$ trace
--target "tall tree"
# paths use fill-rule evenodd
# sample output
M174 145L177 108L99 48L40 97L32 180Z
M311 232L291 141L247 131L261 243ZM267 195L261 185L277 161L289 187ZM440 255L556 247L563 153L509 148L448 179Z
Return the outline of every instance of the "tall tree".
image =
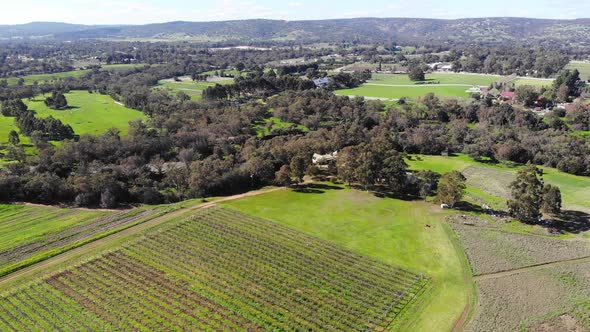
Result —
M350 185L356 180L356 170L359 165L359 150L358 146L348 146L339 151L338 156L336 163L337 172L340 179L346 182Z
M531 164L527 164L525 167L518 171L516 179L510 184L511 192L511 199L507 202L510 215L520 221L530 223L536 222L541 216L540 210L543 197L543 189L542 170Z
M438 185L437 201L449 205L451 208L462 199L466 187L465 183L466 179L463 174L458 171L452 171L444 174L441 178Z
M307 168L308 162L306 158L303 155L299 154L297 155L296 155L292 158L290 163L291 175L297 179L298 183L302 182Z

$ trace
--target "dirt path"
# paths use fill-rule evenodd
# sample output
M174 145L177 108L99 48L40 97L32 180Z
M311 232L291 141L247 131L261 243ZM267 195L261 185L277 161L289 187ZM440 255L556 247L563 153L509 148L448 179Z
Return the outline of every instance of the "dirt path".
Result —
M70 259L86 254L109 243L137 233L152 227L176 217L178 217L193 211L206 208L211 207L219 203L273 192L286 189L282 187L273 188L254 191L222 198L211 202L203 203L186 207L180 209L145 222L105 237L52 257L9 274L0 278L0 287L16 280L20 278L24 278L51 267L65 262Z
M533 265L521 268L504 271L499 272L480 275L473 277L473 281L479 281L492 279L509 276L520 273L525 272L538 270L543 269L547 267L558 266L572 264L577 264L581 263L590 262L590 256L578 258L559 261L554 262L544 263Z

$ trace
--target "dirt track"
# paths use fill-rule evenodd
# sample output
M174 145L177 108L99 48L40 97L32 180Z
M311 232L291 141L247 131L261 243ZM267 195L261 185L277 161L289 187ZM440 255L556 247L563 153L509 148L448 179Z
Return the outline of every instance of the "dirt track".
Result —
M548 267L564 265L581 263L590 262L590 256L586 257L565 260L553 262L537 264L521 268L492 273L480 275L473 277L473 280L476 281L492 279L509 276L520 273L525 272L539 270Z

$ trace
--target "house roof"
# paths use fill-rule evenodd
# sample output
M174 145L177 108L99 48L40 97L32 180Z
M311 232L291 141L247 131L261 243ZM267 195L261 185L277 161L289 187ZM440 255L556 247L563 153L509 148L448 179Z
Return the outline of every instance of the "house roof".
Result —
M510 99L514 98L514 92L506 91L501 92L501 97Z
M330 83L330 79L327 77L322 77L324 78L320 78L313 80L313 81L316 86L324 86L329 84Z

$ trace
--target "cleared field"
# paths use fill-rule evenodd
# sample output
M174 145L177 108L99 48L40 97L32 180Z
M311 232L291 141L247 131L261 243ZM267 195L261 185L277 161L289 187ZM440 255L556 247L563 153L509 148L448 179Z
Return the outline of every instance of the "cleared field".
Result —
M158 85L153 88L159 89L163 89L169 91L174 94L181 92L183 92L189 96L195 101L201 99L202 95L202 91L211 86L215 86L217 84L229 84L233 83L233 79L225 80L220 80L215 82L193 81L188 77L184 77L179 81L175 81L171 79L162 80L158 82Z
M569 70L577 69L580 73L580 78L583 80L590 80L590 62L583 62L573 61L566 65L565 69L571 69Z
M407 161L411 168L415 170L429 169L439 173L445 173L453 170L457 170L463 172L467 179L467 184L489 195L504 198L508 198L510 194L509 190L507 186L515 178L518 167L508 167L500 164L493 165L477 162L465 155L460 155L456 157L430 156L419 156ZM566 209L582 210L590 213L590 177L572 175L551 168L541 167L544 172L543 178L545 182L559 186L562 194L563 206Z
M447 73L432 73L425 75L426 83L438 82L436 84L462 84L467 86L480 85L486 86L503 78L502 76L490 75L469 74ZM421 85L422 82L411 81L407 75L403 74L373 74L371 79L366 83L397 85Z
M128 108L112 99L110 96L84 91L71 91L65 95L68 101L69 108L65 110L55 110L51 109L44 104L44 98L39 96L31 101L24 100L30 110L34 110L40 118L52 116L57 119L60 119L64 124L68 124L73 128L75 133L79 135L86 134L102 134L111 128L118 128L123 136L127 133L130 121L148 118L142 112Z
M429 93L433 93L441 97L456 97L465 98L469 97L469 93L465 92L470 88L467 86L438 86L434 84L414 86L389 86L367 85L366 84L356 88L339 90L334 92L339 95L358 96L377 98L398 99L404 97L414 98L424 96Z
M517 86L525 85L529 85L537 87L544 87L548 88L552 86L553 82L553 79L541 79L523 78L519 78L512 82Z
M362 96L376 98L398 99L404 97L414 98L423 96L429 93L433 93L442 97L454 97L467 98L470 94L466 91L475 85L480 86L487 86L496 81L500 80L502 76L471 74L445 73L434 73L426 75L426 81L422 82L411 81L407 75L397 74L373 74L372 79L365 84L359 87L351 89L344 89L335 91L336 94L352 96Z
M481 224L481 227L467 226L456 222L451 224L459 238L470 262L474 275L485 274L516 269L528 266L590 256L590 245L582 241L572 241L508 232L502 230L498 227L494 227L494 223Z
M429 281L420 276L345 249L274 223L227 209L210 208L198 212L191 218L154 232L118 250L9 293L4 297L6 305L0 308L0 324L3 329L43 329L50 330L73 329L108 330L282 330L382 330L395 324L395 319Z
M77 209L63 209L59 208L15 205L0 205L0 276L20 268L42 260L107 234L112 231L130 226L154 217L158 209L137 209L129 211L113 212L90 211Z
M268 135L272 133L272 131L279 129L285 129L294 126L299 129L305 132L309 131L309 129L302 125L296 125L289 122L285 122L280 119L276 117L271 117L263 120L265 122L255 125L254 129L256 130L258 137L263 137Z
M470 284L464 280L469 268L461 250L456 245L451 231L443 221L447 213L427 203L421 202L409 202L392 199L376 197L368 193L325 184L309 185L302 191L280 191L223 204L252 215L272 220L289 227L343 246L356 252L405 269L418 272L432 278L432 282L418 308L412 308L404 317L404 323L393 330L400 331L430 331L449 330L468 304L472 289Z
M27 75L22 77L25 85L32 85L36 81L41 84L46 81L51 82L61 78L74 77L79 77L85 75L92 70L75 70L73 71L61 72L57 73L45 74ZM138 67L144 66L144 64L116 64L112 65L102 65L101 70L118 71L122 71ZM17 84L19 78L17 77L7 78L8 84L13 85Z
M587 331L590 327L590 267L590 263L583 263L564 266L548 268L536 271L528 271L509 276L477 282L479 291L479 304L473 319L467 327L465 331L545 331L549 332L558 331ZM567 326L554 321L563 319L564 313L567 320Z

